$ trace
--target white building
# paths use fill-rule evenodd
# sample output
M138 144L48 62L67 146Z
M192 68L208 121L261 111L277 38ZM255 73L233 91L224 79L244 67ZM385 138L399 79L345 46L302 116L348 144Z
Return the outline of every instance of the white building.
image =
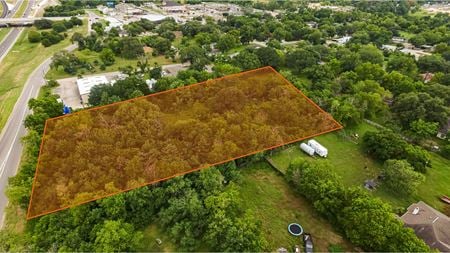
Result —
M382 49L388 51L392 52L396 50L397 48L396 46L390 45L384 44L386 45L382 45Z
M349 42L352 37L353 36L344 36L339 38L338 38L333 41L335 41L338 43L336 44L343 45Z
M167 16L159 14L147 14L145 15L137 16L137 18L142 19L146 19L153 22L160 22L165 19L167 18Z
M77 85L80 95L83 104L87 104L88 102L89 95L92 87L96 85L109 83L106 77L107 76L91 76L93 77L89 77L78 79L76 80Z
M122 22L117 19L113 17L107 16L109 17L105 17L105 20L108 21L108 25L105 29L106 32L110 31L113 28L121 28L123 24Z

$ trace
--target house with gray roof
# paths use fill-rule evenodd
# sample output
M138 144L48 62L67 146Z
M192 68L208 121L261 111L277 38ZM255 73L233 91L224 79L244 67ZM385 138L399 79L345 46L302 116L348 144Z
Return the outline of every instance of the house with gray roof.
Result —
M442 252L450 252L450 218L444 214L440 212L423 202L420 201L409 206L407 212L399 218L404 222L406 226L412 228L418 237L424 240L424 241L430 248L438 250Z

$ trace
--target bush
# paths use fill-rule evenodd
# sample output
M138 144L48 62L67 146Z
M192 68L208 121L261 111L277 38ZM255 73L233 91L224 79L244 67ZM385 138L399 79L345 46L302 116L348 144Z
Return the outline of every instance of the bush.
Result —
M390 130L384 130L377 132L367 132L363 137L362 145L366 152L373 157L383 162L390 159L400 160L405 159L413 166L415 171L425 173L428 167L431 167L430 158L428 152L418 146L415 146L408 143L399 135Z
M444 157L448 159L450 159L450 144L445 145L443 148L442 146L441 155Z
M37 43L41 41L41 34L39 32L35 31L29 31L28 35L28 39L30 43Z
M65 32L67 29L65 25L63 24L65 23L59 22L57 23L53 23L52 27L53 31L57 32L58 33Z
M46 38L41 41L43 42L41 42L44 47L48 47L52 45L52 44L49 39Z
M48 29L52 28L53 22L53 21L46 19L39 19L41 20L36 20L34 21L34 25L37 29L41 30L42 29Z
M50 31L52 32L42 32L41 34L42 44L46 47L53 45L58 43L64 39L64 36L54 31ZM45 44L44 42L45 40Z

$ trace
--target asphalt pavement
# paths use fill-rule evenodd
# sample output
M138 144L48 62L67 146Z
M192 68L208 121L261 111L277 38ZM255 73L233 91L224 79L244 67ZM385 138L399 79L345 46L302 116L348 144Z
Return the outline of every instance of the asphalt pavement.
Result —
M11 49L14 44L17 40L23 30L23 28L12 28L11 30L6 36L0 43L0 62L2 61L7 54ZM23 17L28 17L30 14L32 10L32 6L34 5L35 0L29 0L28 5L22 16ZM7 17L12 17L17 11L20 7L21 3L25 0L21 0L17 2L17 3L11 11L7 15Z
M0 4L1 3L3 7L2 10L2 14L0 14L0 18L5 18L7 16L8 12L8 6L5 0L0 0Z
M21 142L21 138L25 135L26 131L23 125L23 121L29 112L27 104L29 99L37 96L40 88L45 82L43 74L48 70L51 60L47 59L30 75L18 100L6 124L0 134L0 228L2 227L4 218L4 210L7 205L8 201L5 194L6 187L8 183L8 178L16 174L19 164L23 148ZM20 34L22 28L14 28L0 44L0 62L14 44ZM31 12L34 0L30 0L23 16L28 16ZM12 16L18 9L20 5L18 3L11 13L7 14ZM75 48L75 45L70 46Z

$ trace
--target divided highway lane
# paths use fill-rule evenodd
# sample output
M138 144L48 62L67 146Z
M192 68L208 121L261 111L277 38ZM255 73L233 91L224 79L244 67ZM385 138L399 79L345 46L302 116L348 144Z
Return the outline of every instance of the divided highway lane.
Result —
M5 18L7 16L8 12L8 6L5 0L0 0L1 3L3 7L2 10L2 15L1 13L0 18Z
M0 62L1 62L11 49L14 44L17 40L23 29L24 28L12 28L12 29L4 39L4 40L0 42ZM32 10L32 6L34 5L34 0L28 0L28 5L22 17L28 17ZM21 0L21 1L17 3L13 9L7 16L8 17L13 16L17 11L20 7L20 4L25 0Z
M21 138L27 133L23 125L23 121L30 111L27 105L29 100L38 96L41 86L45 84L44 74L50 69L51 58L48 58L29 76L21 94L0 136L0 217L0 229L3 225L4 217L4 211L8 203L5 191L8 184L8 178L13 176L17 173L23 148L21 141ZM71 45L65 49L71 51L75 50L77 46L75 45Z

